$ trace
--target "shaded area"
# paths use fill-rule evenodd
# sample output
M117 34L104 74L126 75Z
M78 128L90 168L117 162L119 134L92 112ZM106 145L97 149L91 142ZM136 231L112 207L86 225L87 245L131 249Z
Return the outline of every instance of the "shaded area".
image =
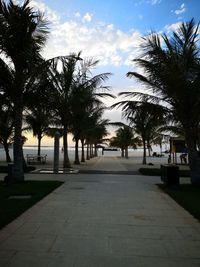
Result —
M0 266L50 266L54 267L61 266L73 266L86 267L90 266L107 267L137 267L146 266L195 267L200 265L199 249L200 245L200 233L199 224L188 212L184 210L167 195L157 188L159 177L152 177L123 175L79 174L73 175L48 175L58 179L68 180L63 185L43 199L0 232L1 243L0 247L1 251ZM45 179L45 175L28 174L27 176Z
M13 220L21 214L26 210L44 197L55 189L62 184L62 182L54 181L25 181L27 182L16 184L12 184L8 186L1 182L0 183L0 215L1 213L0 220L0 229Z
M200 205L199 207L200 199L200 187L194 186L190 184L183 184L176 188L177 189L167 187L164 185L158 185L163 191L171 197L179 204L188 211L196 218L199 220L200 220Z
M135 175L140 173L137 171L119 171L103 170L80 170L79 173L88 174L114 174L118 175L116 174L125 175Z

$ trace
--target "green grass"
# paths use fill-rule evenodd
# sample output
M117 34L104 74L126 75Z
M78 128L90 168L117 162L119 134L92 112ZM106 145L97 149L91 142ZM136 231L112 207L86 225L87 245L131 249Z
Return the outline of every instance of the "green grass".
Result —
M139 171L141 174L151 176L161 176L161 169L159 168L140 168ZM179 170L180 177L189 177L190 175L190 171L188 170Z
M164 185L158 185L161 189L171 197L179 204L184 208L196 218L199 220L200 220L200 204L199 206L200 200L200 187L197 187L190 184L182 184L179 189L175 189L169 188Z
M8 173L8 165L0 165L0 173ZM25 173L27 173L36 169L36 167L34 166L26 166L26 168L24 170Z
M17 217L30 207L40 200L45 196L61 185L64 182L52 181L26 181L23 183L6 185L2 182L0 182L0 229L6 225ZM28 199L9 199L9 197L14 195L31 195L32 197Z

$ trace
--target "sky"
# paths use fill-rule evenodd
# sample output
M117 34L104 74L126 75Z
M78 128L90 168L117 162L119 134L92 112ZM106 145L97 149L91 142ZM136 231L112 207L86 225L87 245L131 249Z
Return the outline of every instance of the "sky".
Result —
M140 55L140 45L142 41L142 37L154 31L160 34L166 33L168 34L173 30L177 29L181 22L191 20L193 17L197 23L200 21L200 0L133 0L97 0L31 0L31 4L35 9L39 9L50 23L49 24L50 33L45 47L41 54L46 58L50 58L61 55L68 55L69 53L82 51L82 58L87 57L92 57L99 60L99 64L95 71L97 73L111 72L113 74L110 79L105 84L111 87L111 92L115 95L123 91L129 91L138 89L142 86L132 79L126 78L126 72L138 69L133 64L132 60ZM110 110L105 112L104 116L112 121L121 121L121 110ZM27 144L36 144L36 140L29 137ZM43 144L48 145L52 144L52 140L44 139ZM114 101L106 100L106 105L111 105Z

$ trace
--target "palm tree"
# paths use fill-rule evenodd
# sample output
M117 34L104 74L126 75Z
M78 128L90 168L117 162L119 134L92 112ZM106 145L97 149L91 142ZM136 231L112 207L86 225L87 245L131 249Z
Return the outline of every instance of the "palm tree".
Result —
M124 127L119 128L116 132L116 136L111 138L110 141L110 146L119 147L121 150L121 157L126 157L128 160L128 147L131 146L135 149L136 149L138 144L140 144L140 141L138 137L134 137L133 129L129 126L127 125L122 126Z
M55 88L54 95L52 102L52 108L55 114L55 118L57 119L56 125L62 127L63 137L63 147L64 151L63 168L67 168L71 167L71 166L68 154L68 142L67 137L71 127L72 120L71 101L72 93L74 89L75 78L77 65L79 60L81 60L80 53L76 54L72 54L66 57L57 57L49 61L51 65L51 80ZM60 71L59 66L61 69Z
M110 89L106 86L102 86L102 83L106 81L110 75L110 73L103 73L93 76L90 69L94 68L98 62L90 58L82 61L81 60L80 65L77 69L77 76L76 74L74 85L71 96L72 122L72 132L74 136L75 144L75 164L80 164L78 150L78 145L79 141L83 135L83 129L85 129L85 125L89 114L96 108L102 111L103 104L100 98L110 96L108 97L112 97L110 93L100 92L102 91Z
M142 163L146 165L146 156L147 142L150 143L150 135L155 132L156 128L164 123L164 113L165 109L161 106L153 103L148 102L148 100L144 98L143 97L143 101L131 100L129 100L121 101L112 105L112 108L117 107L122 107L123 116L128 119L128 120L135 131L142 139L143 149L143 159ZM121 93L121 95L124 94L131 94L129 93Z
M14 167L13 180L18 181L24 181L23 163L22 142L22 114L24 106L23 99L24 91L29 89L26 86L27 82L30 77L32 71L39 63L41 59L39 52L45 43L47 34L47 25L39 12L32 9L29 4L29 0L25 0L21 6L10 0L9 2L5 1L0 1L0 48L1 54L5 59L4 64L7 65L7 69L11 69L12 71L13 82L10 87L7 93L9 94L14 106L15 115L14 120L14 127L15 131L14 136ZM2 76L0 80L3 80Z
M33 131L33 136L37 137L38 141L38 156L42 155L41 154L41 141L44 136L49 134L50 130L50 126L54 125L55 120L54 118L54 114L51 109L51 100L53 93L54 88L53 88L51 83L48 79L49 75L48 71L45 67L46 63L45 61L43 68L40 74L36 73L34 77L33 82L28 85L32 87L32 91L26 92L25 97L25 110L24 119L26 127L22 130Z
M94 145L94 155L91 155L96 157L98 156L97 152L98 148L98 145L101 144L105 143L110 140L105 137L109 134L107 130L107 126L109 125L109 121L110 120L106 119L99 118L94 124L93 126L86 131L86 142L87 142L93 147Z
M38 138L38 150L37 155L40 156L41 154L41 141L44 136L48 134L50 123L51 125L51 120L49 112L50 111L43 106L37 106L28 111L28 112L25 117L25 122L27 125L27 127L25 129L33 132L33 136Z
M144 69L145 73L144 75L134 72L130 72L126 75L131 78L134 77L146 85L163 101L166 103L173 113L175 119L181 123L185 133L186 142L188 149L189 162L191 173L191 180L192 184L200 184L200 157L197 149L198 131L200 119L200 63L199 54L200 50L198 40L199 42L199 25L196 26L193 19L186 23L182 23L178 30L174 31L169 38L165 33L160 38L158 34L153 33L148 37L144 38L144 43L142 47L144 54L143 58L133 60Z

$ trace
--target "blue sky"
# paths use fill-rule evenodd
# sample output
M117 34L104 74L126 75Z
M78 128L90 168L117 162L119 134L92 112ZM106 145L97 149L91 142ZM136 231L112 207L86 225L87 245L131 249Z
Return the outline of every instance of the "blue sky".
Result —
M200 0L188 0L184 1L178 0L88 0L32 0L32 5L43 11L51 23L51 33L44 54L47 58L59 55L63 55L74 52L82 51L82 56L92 56L100 60L99 71L109 71L115 74L112 78L112 85L118 90L122 87L126 87L131 84L124 78L127 71L131 69L131 60L139 55L139 45L141 41L141 37L147 34L152 30L161 33L176 29L181 21L187 21L194 17L197 22L200 20L199 9L200 11Z
M87 13L92 14L94 22L101 21L109 24L112 23L118 28L124 31L128 31L133 28L139 29L143 33L147 32L150 29L161 30L168 24L176 23L179 20L188 20L193 17L199 20L199 14L200 0L188 0L184 1L180 0L114 0L66 0L67 1L59 0L46 0L42 1L61 16L61 20L64 21L67 19L73 19L73 15L78 12L82 15Z
M140 54L139 46L142 40L141 37L148 34L152 30L162 34L163 32L168 33L178 27L182 21L188 21L193 18L198 22L200 21L200 0L103 0L32 0L31 3L35 8L40 9L51 23L50 25L51 31L49 38L43 53L44 57L49 58L60 55L66 55L72 52L82 51L82 57L86 57L91 56L101 61L96 71L100 73L105 72L111 72L114 74L107 84L113 88L112 92L116 94L121 91L128 91L142 87L133 80L126 78L127 72L137 68L133 65L131 60L139 56ZM120 110L107 111L105 116L114 121L122 119ZM107 101L108 105L113 103Z

